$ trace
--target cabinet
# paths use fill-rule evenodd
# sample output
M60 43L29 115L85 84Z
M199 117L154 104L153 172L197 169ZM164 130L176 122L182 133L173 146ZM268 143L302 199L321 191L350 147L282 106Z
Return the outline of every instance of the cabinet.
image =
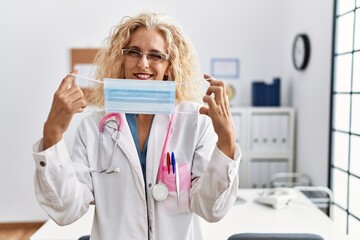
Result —
M239 170L240 187L244 188L255 187L263 188L268 186L271 176L279 172L290 172L294 171L294 154L295 132L295 112L293 108L287 107L248 107L246 108L233 108L231 109L235 126L237 138L236 140L242 150L242 158Z

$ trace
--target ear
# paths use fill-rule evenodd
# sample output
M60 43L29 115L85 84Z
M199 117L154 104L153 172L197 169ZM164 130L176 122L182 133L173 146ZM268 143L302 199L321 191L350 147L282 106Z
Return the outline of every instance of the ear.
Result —
M164 81L165 79L168 80L168 75L169 77L171 67L172 67L170 63L169 67L168 65L165 71L164 77Z

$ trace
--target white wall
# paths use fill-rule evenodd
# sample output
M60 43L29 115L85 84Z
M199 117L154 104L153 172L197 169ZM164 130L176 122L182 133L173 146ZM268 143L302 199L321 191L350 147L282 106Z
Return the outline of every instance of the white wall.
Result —
M110 28L119 22L124 15L131 15L146 10L162 11L178 20L192 40L198 52L204 72L210 72L210 59L214 57L235 57L240 59L240 76L238 86L240 97L237 104L248 106L251 102L251 81L255 79L271 80L275 76L282 77L282 105L294 105L298 111L297 170L310 174L316 184L326 184L327 176L327 159L330 71L330 57L332 0L246 0L210 1L202 0L194 1L140 0L136 1L94 0L61 1L31 0L1 0L0 5L0 69L3 85L0 89L0 97L2 116L0 123L2 127L0 173L0 222L44 220L46 216L36 202L33 191L34 166L31 151L32 144L41 137L43 125L50 107L53 94L61 80L69 71L69 49L76 47L99 47L103 39L108 35ZM291 47L294 36L301 31L309 34L312 45L312 54L309 67L305 72L298 72L291 66ZM70 139L77 123L81 116L76 116L75 121L67 137Z
M292 104L295 108L297 112L297 171L307 173L313 181L314 185L328 185L328 164L330 99L331 77L331 62L333 7L333 1L329 0L319 1L308 1L289 1L287 8L292 15L288 17L286 34L290 39L298 31L308 33L311 41L311 55L309 65L305 72L294 71L289 64L284 64L285 70L284 74L292 84Z

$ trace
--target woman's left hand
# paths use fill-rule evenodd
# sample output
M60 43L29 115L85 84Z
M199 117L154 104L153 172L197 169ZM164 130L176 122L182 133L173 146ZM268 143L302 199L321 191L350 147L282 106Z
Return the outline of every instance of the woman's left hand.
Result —
M215 131L218 136L218 140L217 145L220 150L229 157L233 159L234 155L235 145L235 131L231 113L230 111L229 102L228 98L226 94L226 84L222 81L215 80L214 78L207 74L204 74L204 77L210 84L205 96L203 97L203 101L208 104L208 107L200 107L200 114L206 115L210 117Z

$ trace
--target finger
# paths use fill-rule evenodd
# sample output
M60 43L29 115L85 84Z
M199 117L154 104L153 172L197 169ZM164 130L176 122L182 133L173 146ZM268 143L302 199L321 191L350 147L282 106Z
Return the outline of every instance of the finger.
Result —
M216 86L225 87L225 83L223 81L212 79L208 79L208 81L210 81L211 86Z
M212 76L208 74L204 74L204 76L203 76L206 81L211 85L212 81L216 80L212 77Z
M209 108L209 110L217 108L216 107L216 103L213 97L209 96L208 97L207 95L203 97L203 101L208 104Z
M207 115L208 117L209 113L209 108L203 106L203 107L200 108L199 111L200 114Z
M74 81L75 77L71 75L70 74L78 74L77 73L78 71L76 70L71 72L70 73L69 75L68 75L63 79L58 89L60 91L64 91L69 88L67 87Z
M210 84L210 86L218 86L223 88L224 89L223 93L224 91L224 97L226 94L226 86L225 82L217 80L216 80L211 76L207 74L204 74L204 76L206 79Z
M80 109L84 109L87 105L87 102L83 99L79 99L79 100L74 101L76 102L71 102L67 104L65 110L66 108L66 112L71 114L71 115L78 112L83 111Z
M225 105L226 109L230 112L230 105L228 96L225 94Z
M217 104L221 104L224 100L222 99L224 99L223 88L221 87L216 86L213 86L209 87L206 93L207 96L209 96L213 93L214 93L214 97Z
M211 80L210 85L212 86L216 86L221 87L224 89L223 93L224 91L224 95L226 95L226 86L225 82L217 80Z
M226 83L224 81L214 80L210 82L211 86L217 86L222 88L223 90L222 89L223 98L222 103L223 101L227 109L229 106L229 101L226 90L227 89L226 87Z
M76 112L76 113L80 113L84 111L86 109L84 108L79 108Z
M60 98L65 99L63 100L68 99L68 101L72 102L78 99L79 98L84 98L84 94L80 87L78 85L74 84L72 87L63 91L59 91L56 93L59 97Z
M82 109L86 108L87 104L87 103L84 99L80 99L76 101L73 103L73 109L76 109L76 111L80 111L78 110Z
M64 92L56 92L54 98L53 105L55 106L62 111L73 113L79 108L81 107L85 107L87 104L83 96L83 95L82 91L76 91L71 95L68 94L68 90Z
M73 104L74 104L78 101L84 100L85 102L86 100L84 98L82 93L74 93L74 94L68 97L68 101Z
M216 79L214 78L209 74L205 74L203 75L206 81L207 80L211 80L209 81L214 80Z
M84 97L84 94L80 87L78 85L74 85L74 86L67 90L66 92L69 97L76 96L80 97Z
M222 95L224 91L223 92L224 88L220 86L211 86L209 87L208 88L206 94L207 95L211 95L212 93L216 93L220 92L219 93L221 92Z

